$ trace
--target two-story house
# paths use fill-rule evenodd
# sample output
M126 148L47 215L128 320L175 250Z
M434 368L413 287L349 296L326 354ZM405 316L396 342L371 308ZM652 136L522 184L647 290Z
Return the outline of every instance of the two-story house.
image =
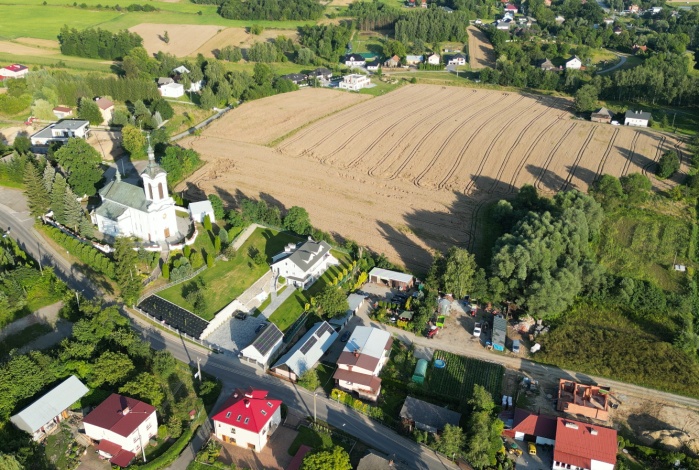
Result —
M274 256L272 260L271 269L275 276L283 276L289 284L306 289L311 285L327 270L329 266L339 264L338 260L330 253L331 248L325 241L317 242L310 239L302 244L290 244L286 246L284 252Z
M32 135L30 138L32 148L30 149L35 153L46 153L50 144L57 142L64 144L71 138L79 138L86 139L89 137L90 127L88 120L67 119L56 123L51 124Z
M281 400L269 399L267 391L250 388L246 390L236 389L224 404L220 412L213 417L214 431L217 438L224 442L236 444L237 446L247 448L257 452L261 451L281 421Z
M360 397L375 401L380 393L381 387L381 380L378 376L381 370L388 360L393 339L389 332L376 328L370 327L356 326L337 361L338 367L333 377L340 389L351 392L357 392Z

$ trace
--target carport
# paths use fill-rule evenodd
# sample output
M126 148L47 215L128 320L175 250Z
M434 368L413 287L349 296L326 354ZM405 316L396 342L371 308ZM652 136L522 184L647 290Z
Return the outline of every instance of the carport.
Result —
M395 271L388 270L380 268L373 268L369 274L369 282L373 283L386 285L392 288L396 288L402 290L407 290L413 287L414 283L414 278L412 275Z

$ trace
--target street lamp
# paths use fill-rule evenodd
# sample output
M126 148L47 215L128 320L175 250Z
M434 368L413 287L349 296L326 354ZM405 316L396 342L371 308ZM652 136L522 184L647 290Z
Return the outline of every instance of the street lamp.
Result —
M82 293L83 291L84 290L77 291L76 289L75 294L76 294L76 298L78 309L80 308L79 301L79 293Z
M317 423L316 403L316 398L318 394L317 392L314 392L314 423Z

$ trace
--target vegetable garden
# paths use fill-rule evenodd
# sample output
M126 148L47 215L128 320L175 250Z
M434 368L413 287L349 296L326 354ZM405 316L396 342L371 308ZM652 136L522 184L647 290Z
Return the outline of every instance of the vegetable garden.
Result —
M433 361L439 359L445 361L446 365L442 370L433 366L428 375L428 389L434 393L454 398L470 397L476 384L483 386L488 390L497 402L501 392L504 369L501 365L461 356L443 351L438 350L434 352Z

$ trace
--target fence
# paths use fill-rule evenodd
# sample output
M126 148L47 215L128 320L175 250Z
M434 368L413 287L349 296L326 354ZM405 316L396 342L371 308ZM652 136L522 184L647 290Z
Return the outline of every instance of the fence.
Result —
M236 311L242 311L245 307L237 299L231 302L218 312L216 314L214 317L209 323L200 336L202 339L207 337L223 324L223 323L231 318Z
M142 302L147 298L161 291L174 286L191 279L209 267L206 264L188 276L177 281L171 282L168 283L144 294L137 300L136 305L140 304Z
M110 245L106 244L102 244L92 241L81 236L77 234L68 228L57 222L47 216L42 216L41 219L43 222L56 228L67 235L76 239L86 244L90 244L90 245L104 253L109 254L114 251Z

